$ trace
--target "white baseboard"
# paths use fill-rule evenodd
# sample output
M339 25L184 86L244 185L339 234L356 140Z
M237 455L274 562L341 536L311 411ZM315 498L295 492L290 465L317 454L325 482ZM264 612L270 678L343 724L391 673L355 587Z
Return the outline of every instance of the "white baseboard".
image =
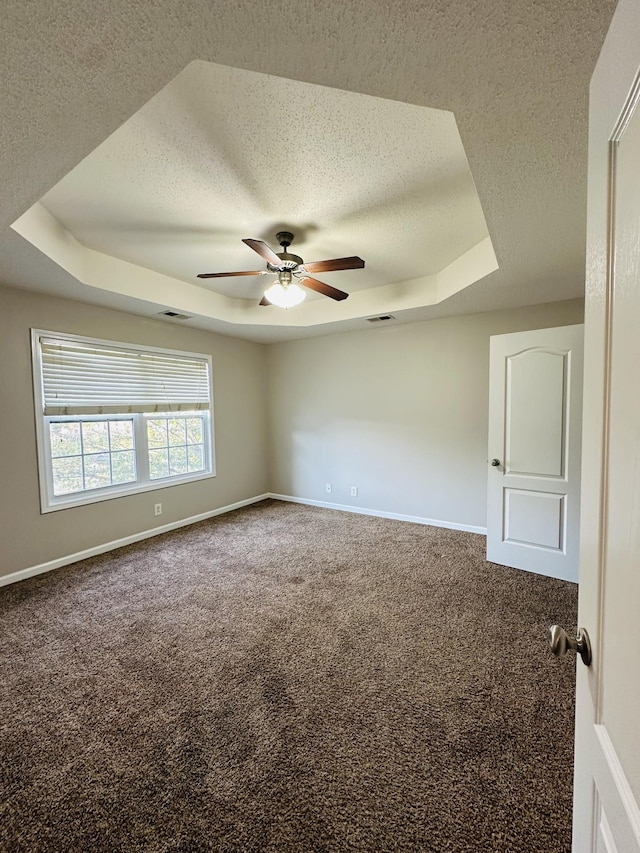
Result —
M457 530L486 535L487 531L486 527L477 526L445 521L371 509L363 508L351 505L345 505L272 493L271 493L267 496L272 499L303 504L359 514L368 515L419 524Z
M113 541L96 546L64 557L59 558L14 572L0 577L0 587L17 582L36 575L42 574L72 563L113 550L117 548L208 519L269 498L271 494L263 494L184 519L166 524Z
M0 587L14 583L112 550L186 526L271 498L276 500L304 504L337 510L451 529L459 530L486 535L486 528L482 527L370 509L272 493L266 493L194 516L166 524L72 554L14 572L0 577Z

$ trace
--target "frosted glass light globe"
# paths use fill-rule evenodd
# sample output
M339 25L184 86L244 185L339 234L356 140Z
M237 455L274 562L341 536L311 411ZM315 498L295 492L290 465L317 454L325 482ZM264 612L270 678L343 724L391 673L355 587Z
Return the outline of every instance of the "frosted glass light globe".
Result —
M299 285L295 284L289 284L286 288L278 282L267 289L264 295L269 302L279 307L286 308L292 307L302 302L305 298L305 293Z

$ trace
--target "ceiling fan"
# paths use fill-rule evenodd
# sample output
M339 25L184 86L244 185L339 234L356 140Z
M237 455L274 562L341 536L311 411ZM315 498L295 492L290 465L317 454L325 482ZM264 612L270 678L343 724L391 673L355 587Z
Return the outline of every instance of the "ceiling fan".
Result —
M266 275L270 273L277 274L278 280L267 289L259 304L263 306L272 304L287 308L298 304L305 298L305 294L297 282L321 294L338 301L346 299L350 295L310 276L309 273L315 273L360 268L364 268L365 262L357 256L306 263L299 256L286 251L293 240L293 233L282 231L275 236L284 251L276 253L263 241L255 239L243 239L243 242L260 255L267 263L267 271L245 271L197 274L202 279L236 276L251 276Z

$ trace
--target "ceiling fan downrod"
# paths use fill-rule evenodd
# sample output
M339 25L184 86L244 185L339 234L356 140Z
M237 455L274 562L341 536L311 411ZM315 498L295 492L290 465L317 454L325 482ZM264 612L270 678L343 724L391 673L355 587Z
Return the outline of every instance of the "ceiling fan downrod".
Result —
M295 236L290 232L283 231L276 234L276 238L283 249L282 252L276 253L279 258L284 262L286 266L292 269L303 264L303 259L297 255L287 251ZM278 267L273 267L268 263L267 265L271 272L279 272Z

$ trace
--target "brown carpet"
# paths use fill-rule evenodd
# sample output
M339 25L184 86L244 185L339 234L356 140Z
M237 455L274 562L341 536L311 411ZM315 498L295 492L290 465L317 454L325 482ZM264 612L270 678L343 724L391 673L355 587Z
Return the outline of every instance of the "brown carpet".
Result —
M279 853L321 851L511 851L518 853L569 852L573 734L574 660L551 658L545 636L549 623L576 624L576 586L486 563L482 536L272 501L266 502L0 589L0 782L0 849L4 851L238 851Z

